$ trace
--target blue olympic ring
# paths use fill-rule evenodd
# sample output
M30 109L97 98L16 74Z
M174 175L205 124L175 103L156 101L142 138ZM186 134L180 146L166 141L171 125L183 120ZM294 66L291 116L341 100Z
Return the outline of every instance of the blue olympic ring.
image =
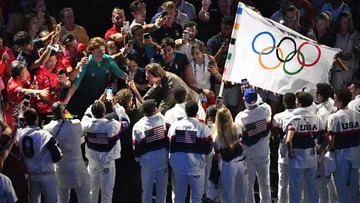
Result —
M263 55L267 55L271 53L275 50L276 45L276 41L274 35L267 31L263 31L265 32L261 32L257 34L254 38L252 42L252 48L255 53L260 54L260 52L258 52L255 48L255 42L258 37L264 34L265 34L269 35L272 39L273 43L272 49L265 53L264 51Z

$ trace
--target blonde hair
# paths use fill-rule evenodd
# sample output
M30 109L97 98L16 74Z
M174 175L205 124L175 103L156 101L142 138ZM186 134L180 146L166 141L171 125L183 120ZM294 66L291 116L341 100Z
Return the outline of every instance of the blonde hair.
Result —
M125 14L125 13L123 9L116 7L115 7L112 12L112 17L114 17L114 13L118 13L120 16L121 12L124 16Z
M235 146L239 141L239 136L237 132L236 127L231 114L229 110L226 108L222 108L217 111L215 122L215 139L219 141L222 148L230 147L231 148Z
M171 10L176 9L176 7L175 3L174 3L171 1L167 1L163 3L161 7L163 10L166 9L170 9Z
M88 52L89 52L101 47L101 46L105 46L105 42L104 39L103 39L100 37L95 37L91 39L90 40L87 48Z

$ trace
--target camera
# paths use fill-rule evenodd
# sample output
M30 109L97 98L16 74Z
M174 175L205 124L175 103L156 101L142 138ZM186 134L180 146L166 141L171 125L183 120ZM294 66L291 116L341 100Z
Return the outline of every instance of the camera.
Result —
M58 72L58 75L60 75L64 74L64 69L60 69Z
M107 88L106 91L106 99L107 101L111 101L113 97L113 95L112 88Z
M144 39L149 39L150 37L149 33L144 33L143 35Z
M216 108L221 108L223 105L223 100L224 100L222 96L217 96L216 99Z

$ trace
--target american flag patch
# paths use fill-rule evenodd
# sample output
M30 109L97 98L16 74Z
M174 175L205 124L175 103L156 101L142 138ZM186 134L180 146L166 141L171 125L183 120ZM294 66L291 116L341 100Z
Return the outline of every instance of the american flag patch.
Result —
M198 132L194 131L188 131L180 130L176 130L176 136L175 134L176 140L176 142L181 143L192 144L196 144L196 133Z
M267 130L267 123L265 119L258 121L257 122L246 125L245 124L246 130L247 132L249 137L253 136L254 135L258 134Z
M108 138L107 133L93 133L87 132L88 141L89 143L100 144L108 144Z
M158 126L154 128L149 130L145 131L146 143L148 143L163 139L165 138L165 136L164 127L162 126Z

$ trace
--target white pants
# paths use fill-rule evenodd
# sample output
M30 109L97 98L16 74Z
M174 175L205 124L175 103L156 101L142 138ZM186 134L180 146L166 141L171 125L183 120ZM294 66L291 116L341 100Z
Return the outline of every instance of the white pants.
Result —
M174 179L175 191L175 203L184 203L185 201L187 190L187 185L190 184L191 202L192 203L202 203L202 197L204 193L205 175L206 174L196 175L189 175L177 174L173 171L174 176L173 181Z
M45 203L51 203L58 202L57 187L57 181L55 176L54 173L47 173L43 174L31 174L29 175L30 195L30 202L33 203L40 203L41 199L41 193L45 199Z
M348 203L348 202L352 203L359 202L359 181L358 183L359 177L358 168L352 168L351 164L349 162L346 162L339 164L336 166L336 170L334 174L334 177L338 195L339 201L339 203Z
M234 161L230 162L222 162L225 163L222 167L222 169L220 177L221 181L220 182L222 190L222 201L225 203L245 203L247 190L247 185L248 181L246 165L245 166L245 161Z
M289 188L290 194L290 202L293 203L300 203L302 188L302 178L304 177L308 195L308 202L311 203L317 203L318 201L318 194L316 180L317 167L311 168L302 169L290 167L290 177L289 181L290 189Z
M88 169L90 176L90 202L93 203L97 203L98 201L99 191L101 188L101 202L104 203L110 203L112 202L112 198L113 190L115 182L115 162L114 160L101 165L99 165L96 163L89 161Z
M141 170L142 187L143 191L142 196L142 202L145 203L152 203L152 197L154 180L156 183L156 203L165 203L166 197L167 186L168 176L168 168L164 168L166 169L161 169L153 171L143 170Z
M86 177L82 178L82 183L79 187L75 188L74 188L77 195L78 202L81 203L86 203L90 202L90 180L87 175ZM59 203L69 203L70 199L70 189L72 188L58 188Z
M278 163L278 173L279 177L278 188L278 203L288 203L289 201L289 165L287 164Z
M269 155L268 157L262 158L257 157L251 158L253 157L247 157L246 162L247 169L248 173L248 180L247 195L246 202L249 203L255 203L254 193L254 189L255 179L257 175L257 177L259 185L260 197L260 203L271 203L270 181L269 171L270 163Z

